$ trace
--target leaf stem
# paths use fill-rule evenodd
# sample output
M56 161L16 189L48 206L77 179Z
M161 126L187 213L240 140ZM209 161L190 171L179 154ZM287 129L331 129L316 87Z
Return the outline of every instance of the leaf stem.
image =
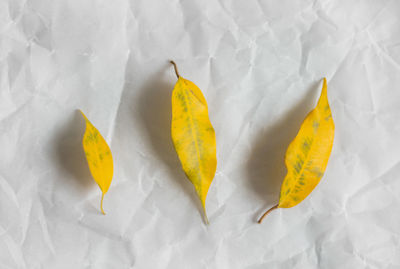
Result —
M174 67L175 72L178 79L179 79L180 75L178 71L178 69L176 63L172 60L170 60L170 62Z
M278 204L274 206L265 212L258 221L258 223L261 223L264 218L272 211L278 208L279 204Z
M103 209L103 202L104 196L104 192L102 192L101 202L100 206L102 214L105 215L106 214Z

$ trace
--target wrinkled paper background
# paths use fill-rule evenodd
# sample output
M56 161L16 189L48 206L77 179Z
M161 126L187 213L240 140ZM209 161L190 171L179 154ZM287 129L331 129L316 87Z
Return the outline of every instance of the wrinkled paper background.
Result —
M1 0L0 8L0 268L105 268L252 268L365 268L400 268L400 1L349 1L269 0L250 1L62 0ZM217 140L218 169L206 202L211 225L205 226L194 189L182 171L170 138L171 94L176 78L168 59L176 60L182 75L199 85L208 101L211 120L216 130ZM334 147L325 176L311 195L296 208L273 211L260 226L255 222L263 212L277 202L281 183L285 175L284 156L287 146L295 136L303 119L316 103L324 75L328 80L328 92L336 127ZM101 192L90 176L81 145L84 122L76 109L82 109L107 140L113 151L115 170L113 182L104 202L106 217L99 213Z

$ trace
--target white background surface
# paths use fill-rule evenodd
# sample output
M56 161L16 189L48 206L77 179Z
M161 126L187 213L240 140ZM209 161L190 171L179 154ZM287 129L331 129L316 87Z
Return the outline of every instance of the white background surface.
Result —
M250 1L62 0L0 0L0 268L97 268L252 268L357 268L400 269L400 1L320 1L288 0ZM211 225L204 225L194 189L182 171L170 138L170 97L176 78L168 59L176 60L182 76L197 84L208 101L211 121L216 129L218 165L217 173L208 195L207 208ZM325 176L310 196L296 208L276 210L259 225L255 222L262 212L277 203L281 183L285 175L284 154L304 118L316 103L324 75L328 80L328 94L336 126L334 147ZM77 108L83 110L109 143L113 153L115 170L113 182L104 202L106 217L98 212L101 192L90 176L81 145L84 123Z

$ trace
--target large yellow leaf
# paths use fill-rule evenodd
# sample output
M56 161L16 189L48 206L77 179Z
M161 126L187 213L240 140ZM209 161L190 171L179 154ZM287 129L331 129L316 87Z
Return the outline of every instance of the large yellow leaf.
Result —
M107 192L110 186L112 180L113 174L113 161L111 152L109 147L104 139L101 135L99 131L95 128L87 118L81 110L82 115L85 119L86 123L86 129L83 138L82 142L89 168L93 178L99 186L102 192L101 202L100 206L102 214L105 214L103 207L103 202L104 196Z
M278 204L270 209L260 218L259 223L271 211L277 208L289 208L298 204L306 198L318 184L324 173L328 162L333 144L335 128L327 96L327 85L325 77L323 81L323 86L320 98L316 107L308 115L303 122L297 135L288 148L285 158L285 163L288 171L281 188L280 199Z
M173 142L184 171L189 179L193 184L201 201L204 211L206 223L208 223L205 207L206 196L215 174L217 162L216 155L216 141L215 132L208 115L208 107L205 99L199 88L192 82L181 77L178 72L175 63L171 61L174 66L178 80L174 88L172 95L172 112L171 133Z

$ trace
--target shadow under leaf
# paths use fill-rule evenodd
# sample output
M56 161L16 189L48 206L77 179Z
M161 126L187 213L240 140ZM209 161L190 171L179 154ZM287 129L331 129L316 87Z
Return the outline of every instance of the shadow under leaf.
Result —
M82 139L85 129L85 122L78 110L75 110L66 125L57 134L55 138L55 150L54 154L55 160L59 166L63 168L65 173L67 173L72 178L82 187L87 190L94 185L90 172L82 145Z

